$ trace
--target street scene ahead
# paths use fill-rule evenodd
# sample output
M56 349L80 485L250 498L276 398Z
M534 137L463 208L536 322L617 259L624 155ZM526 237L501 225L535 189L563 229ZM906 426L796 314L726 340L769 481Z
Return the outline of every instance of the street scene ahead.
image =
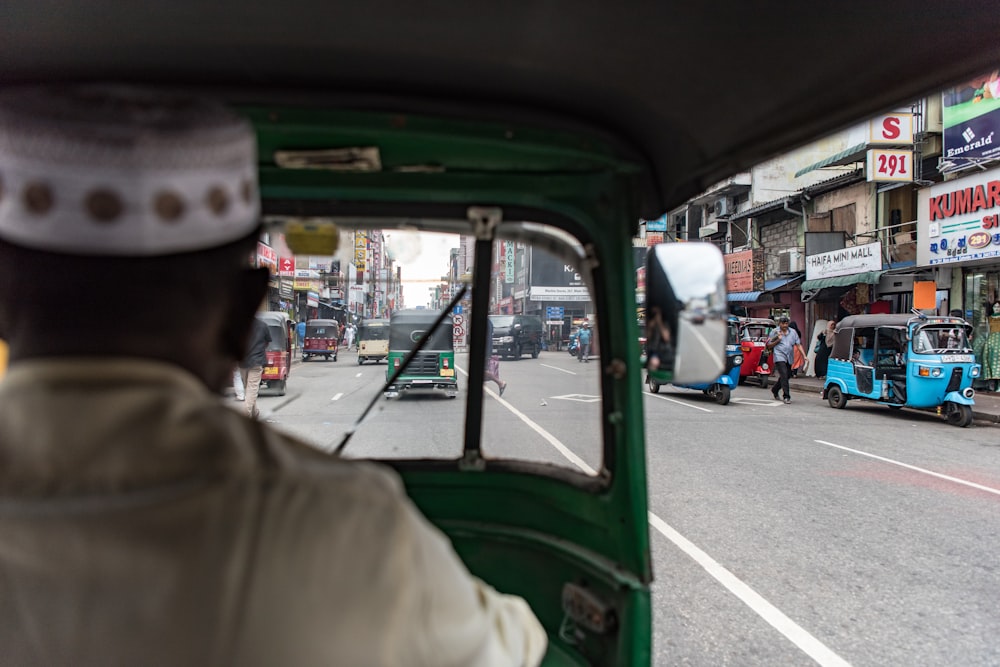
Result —
M1000 542L995 526L1000 493L997 426L979 419L969 428L955 429L933 411L897 410L858 400L843 410L831 409L814 380L792 379L792 403L775 400L767 389L748 383L738 387L725 407L699 391L665 386L657 393L644 392L649 469L650 524L654 555L654 664L826 665L937 664L991 665L1000 659L995 638L1000 629L994 602L1000 598L1000 575L993 566ZM494 383L486 384L485 454L536 460L591 472L601 459L597 439L588 433L590 419L597 419L599 357L584 365L565 351L545 350L536 358L502 361L499 376L509 385L501 398ZM383 391L385 363L357 365L356 350L342 349L338 362L296 362L285 396L261 396L262 420L324 447L339 443L369 400ZM450 401L443 393L412 394L379 403L344 450L344 456L360 458L456 457L463 421L468 368L466 355L458 353L459 399Z

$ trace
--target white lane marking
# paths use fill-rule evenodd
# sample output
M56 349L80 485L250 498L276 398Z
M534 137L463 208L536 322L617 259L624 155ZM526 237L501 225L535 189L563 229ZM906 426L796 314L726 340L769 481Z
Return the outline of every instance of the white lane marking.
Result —
M850 664L796 623L741 580L687 539L651 511L648 516L650 524L705 570L711 576L759 616L820 665L846 667Z
M355 377L358 378L356 377L361 377L362 375L362 373L360 372L358 372Z
M850 663L841 658L808 632L790 619L760 595L653 513L648 512L649 524L666 537L752 610L820 665L824 667L850 667ZM483 389L540 435L566 458L580 469L592 475L597 473L579 457L557 439L490 389ZM467 375L465 370L457 367L459 371ZM650 393L654 397L667 399ZM689 405L707 411L712 411Z
M671 402L691 408L711 413L714 410L709 409L682 401L646 391L644 394L654 398Z
M542 363L544 364L540 364L541 366L569 374L574 375L578 373L546 364Z
M550 397L553 399L566 400L590 403L600 401L602 397L598 396L579 394L570 394L566 395L556 396Z
M972 488L994 494L1000 495L1000 489L985 486L972 482L964 480L907 464L891 459L821 440L815 440L815 442L874 459L915 471Z
M343 393L339 393L337 394L331 398L331 401L336 401L340 399L343 395Z

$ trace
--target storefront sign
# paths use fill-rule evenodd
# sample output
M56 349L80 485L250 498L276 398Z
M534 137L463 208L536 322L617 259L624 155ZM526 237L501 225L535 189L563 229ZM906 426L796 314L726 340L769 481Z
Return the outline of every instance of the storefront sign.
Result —
M905 145L913 143L913 113L891 113L878 116L869 121L869 143L883 145Z
M812 280L881 270L882 264L881 242L876 242L867 244L806 256L806 280Z
M266 267L273 273L277 270L277 252L269 246L263 243L258 241L257 246L257 264L261 267Z
M367 242L367 238L364 232L355 232L355 249L354 262L359 272L363 271L366 266Z
M285 277L293 277L295 268L294 265L294 257L280 257L278 261L278 275Z
M918 191L918 210L917 265L924 266L995 259L1000 258L1000 168L937 184L936 186Z
M724 256L726 270L727 292L746 292L763 289L764 271L763 253L759 250L747 250L742 252L731 253Z
M911 182L913 178L913 152L906 150L871 149L867 151L866 173L868 182Z

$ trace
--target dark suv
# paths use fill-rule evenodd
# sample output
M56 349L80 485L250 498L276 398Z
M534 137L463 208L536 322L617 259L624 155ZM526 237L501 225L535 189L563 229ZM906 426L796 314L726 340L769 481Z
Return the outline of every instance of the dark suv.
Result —
M537 358L541 349L543 330L543 325L540 317L528 315L489 315L490 320L493 326L493 352L505 358L512 357L519 360L523 353L530 353L533 358Z

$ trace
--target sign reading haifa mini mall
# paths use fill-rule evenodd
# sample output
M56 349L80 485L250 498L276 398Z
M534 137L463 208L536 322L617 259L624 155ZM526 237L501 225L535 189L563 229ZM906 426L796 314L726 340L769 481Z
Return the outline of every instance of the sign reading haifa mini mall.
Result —
M997 259L1000 255L1000 170L989 171L945 182L918 192L918 227L917 264L923 266Z
M881 243L876 242L807 256L806 265L806 280L812 280L881 270L882 266Z

